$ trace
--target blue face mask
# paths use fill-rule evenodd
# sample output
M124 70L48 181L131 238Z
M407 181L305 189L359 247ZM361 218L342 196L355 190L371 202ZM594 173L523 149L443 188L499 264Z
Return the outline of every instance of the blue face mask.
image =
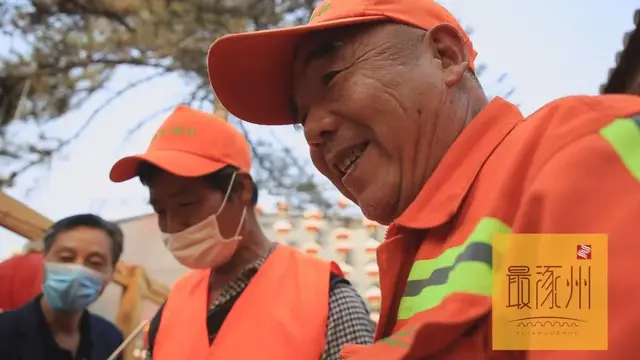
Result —
M73 312L82 311L85 309L98 298L103 287L104 281L104 276L97 272L79 264L74 264L45 262L45 281L43 287L43 294L49 305L55 310L65 312Z

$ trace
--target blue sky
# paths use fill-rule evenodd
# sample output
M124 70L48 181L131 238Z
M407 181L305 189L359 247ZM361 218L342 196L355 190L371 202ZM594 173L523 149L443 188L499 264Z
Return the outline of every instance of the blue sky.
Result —
M488 91L503 93L514 87L518 88L513 97L525 113L531 113L547 102L560 97L575 94L597 94L615 60L615 55L622 47L622 35L633 28L633 13L640 5L640 0L551 0L531 1L487 0L481 1L459 0L442 0L442 4L449 8L464 24L474 28L472 39L479 54L478 61L488 64L488 70L483 79ZM157 115L130 138L126 135L138 120L147 118L186 95L186 81L174 75L141 86L113 103L99 115L82 137L53 161L49 170L34 171L19 179L19 184L8 192L50 218L56 219L79 212L95 212L113 220L150 212L145 189L135 180L122 184L112 184L108 179L108 172L112 164L122 156L144 151L153 133L167 113ZM57 134L70 134L106 99L117 89L129 82L146 75L144 71L127 69L119 72L107 89L80 109L67 115L62 123L51 127L50 132ZM307 150L302 135L289 129L268 129L251 126L251 132L260 136L285 138L308 160ZM24 244L24 240L4 229L0 229L0 260ZM509 78L498 88L492 88L492 81L507 72ZM266 208L278 199L264 198Z

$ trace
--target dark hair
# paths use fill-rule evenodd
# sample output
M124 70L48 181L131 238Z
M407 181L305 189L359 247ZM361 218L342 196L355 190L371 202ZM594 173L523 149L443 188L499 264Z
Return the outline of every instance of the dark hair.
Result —
M44 254L48 253L55 242L59 234L80 227L88 227L104 231L108 235L111 240L113 262L114 266L119 260L123 250L123 240L124 236L122 231L116 223L105 220L98 216L93 214L80 214L64 218L53 224L46 232L43 239L44 249Z
M234 173L238 172L240 170L233 165L228 165L219 170L200 177L210 185L212 189L225 193L227 190ZM142 162L137 169L137 174L142 184L148 186L150 182L158 172L163 170L154 165L147 162ZM252 197L251 201L252 205L256 205L258 200L258 189L255 183L253 183L252 190Z

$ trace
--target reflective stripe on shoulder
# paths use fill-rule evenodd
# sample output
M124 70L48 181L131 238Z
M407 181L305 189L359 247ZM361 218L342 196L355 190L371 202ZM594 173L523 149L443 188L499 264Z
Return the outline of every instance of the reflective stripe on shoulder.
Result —
M468 293L480 295L490 295L492 290L492 237L497 234L508 234L512 232L511 228L498 219L491 217L482 218L467 239L464 244L446 250L436 258L428 260L418 260L413 264L398 311L398 320L406 320L418 313L436 307L449 295L455 293Z
M635 178L640 182L640 114L630 118L621 118L615 120L600 130L601 136L610 144L621 159L622 163Z

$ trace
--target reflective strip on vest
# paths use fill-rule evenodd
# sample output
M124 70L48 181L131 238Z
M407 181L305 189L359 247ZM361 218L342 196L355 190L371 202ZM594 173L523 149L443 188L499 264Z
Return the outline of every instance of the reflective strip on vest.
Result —
M490 217L484 217L477 225L464 244L446 250L437 258L426 260L418 260L413 264L398 311L398 320L406 320L418 313L436 307L449 295L455 293L467 293L479 295L490 295L492 290L492 237L497 234L508 234L512 232L510 228L500 220Z
M625 118L617 119L600 130L600 133L613 148L621 159L622 163L637 180L640 181L640 114L630 118Z

